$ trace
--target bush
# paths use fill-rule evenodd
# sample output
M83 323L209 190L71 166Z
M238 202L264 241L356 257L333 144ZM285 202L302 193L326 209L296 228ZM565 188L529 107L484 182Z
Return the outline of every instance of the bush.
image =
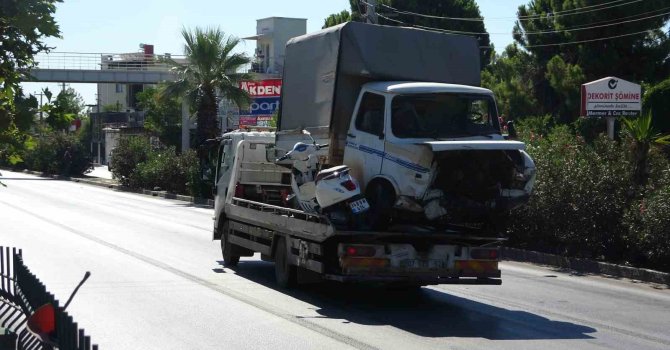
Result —
M644 95L643 100L644 112L651 111L653 119L653 125L655 129L663 133L670 132L670 78L665 80L647 90Z
M79 176L93 169L90 156L88 151L86 145L82 144L75 135L54 132L37 139L36 146L32 149L26 151L23 158L24 162L23 165L30 169L50 174L56 174L68 176Z
M194 151L191 150L178 156L173 147L167 149L151 152L146 161L138 164L135 170L130 177L130 186L137 188L142 188L153 189L157 187L161 189L169 192L194 195L194 189L198 175L198 160Z
M631 167L625 147L619 142L609 141L603 135L590 145L574 135L567 126L557 126L544 138L529 142L529 152L536 162L538 175L534 192L528 204L512 214L515 219L510 228L510 239L512 244L526 248L545 251L553 253L614 260L620 260L625 246L623 240L626 230L621 220L630 201L629 195Z
M630 253L628 259L634 264L666 271L670 271L670 214L670 165L668 160L661 154L652 151L650 159L651 169L650 180L644 195L632 204L624 219L628 229L626 241Z
M123 137L119 139L119 144L113 151L111 159L112 173L114 178L118 179L123 186L131 186L131 179L138 165L139 164L146 161L152 151L151 149L151 145L148 138L140 136L133 137Z

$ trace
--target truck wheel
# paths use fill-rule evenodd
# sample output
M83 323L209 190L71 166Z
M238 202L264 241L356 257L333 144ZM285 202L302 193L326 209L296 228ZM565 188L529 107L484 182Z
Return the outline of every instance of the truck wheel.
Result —
M390 223L395 199L395 192L391 186L387 185L380 181L376 181L369 185L366 191L367 200L369 201L370 207L369 211L366 213L369 223L373 230L383 230L387 229Z
M234 267L238 265L240 259L240 255L232 255L232 246L228 239L228 234L227 230L222 232L220 242L221 240L221 247L224 264L225 267ZM227 225L223 225L224 227Z
M291 288L296 286L297 282L297 267L290 265L288 257L289 252L287 246L285 237L280 237L277 242L275 256L275 275L277 283L281 288Z

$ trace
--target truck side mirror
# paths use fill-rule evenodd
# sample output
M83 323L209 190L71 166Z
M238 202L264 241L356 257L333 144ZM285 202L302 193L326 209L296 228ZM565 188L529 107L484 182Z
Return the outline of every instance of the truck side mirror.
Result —
M511 139L517 139L518 135L514 125L514 122L512 121L508 121L507 123L508 137L506 138Z

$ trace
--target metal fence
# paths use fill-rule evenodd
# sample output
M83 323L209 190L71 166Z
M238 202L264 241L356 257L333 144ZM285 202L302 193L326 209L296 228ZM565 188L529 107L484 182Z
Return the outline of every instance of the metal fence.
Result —
M64 52L52 52L37 54L35 58L36 65L35 69L105 70L130 71L169 71L170 65L165 60L172 60L184 64L186 61L184 56L170 55L161 55L138 53L114 54L116 53L86 53Z
M48 292L45 286L25 265L22 258L22 251L19 249L0 246L0 326L5 329L5 335L0 335L0 348L35 350L43 349L82 350L97 350L99 346L91 344L91 340L64 310L54 296ZM44 342L37 336L30 332L27 328L28 317L38 308L49 303L54 306L56 328L53 334L53 344ZM7 345L11 343L11 347Z

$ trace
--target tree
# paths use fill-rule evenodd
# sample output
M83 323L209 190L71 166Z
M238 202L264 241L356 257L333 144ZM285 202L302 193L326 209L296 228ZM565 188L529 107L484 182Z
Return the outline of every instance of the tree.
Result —
M634 185L641 187L645 185L649 176L649 153L652 144L670 145L670 135L663 136L654 129L652 125L652 116L650 112L644 114L640 117L623 119L623 123L625 128L631 137L633 141L632 151L634 164L633 175Z
M667 34L661 30L670 17L666 10L667 0L626 1L594 0L555 1L551 0L532 0L527 4L519 7L518 18L513 31L515 42L528 51L536 69L532 83L535 87L535 96L543 108L543 112L560 116L560 120L571 121L578 117L578 104L573 102L574 96L578 96L581 83L615 75L627 80L643 82L657 82L670 74L670 41ZM569 86L558 81L566 77L561 74L568 74L573 81Z
M27 96L24 95L22 89L18 88L14 101L15 110L14 115L14 122L19 131L24 133L30 131L31 127L35 124L35 115L39 108L39 104L36 97L31 94Z
M65 130L70 126L72 121L79 117L80 114L84 111L85 105L83 98L71 87L60 92L51 106L48 117L46 119L47 124L54 130Z
M561 120L566 123L572 121L571 114L580 107L580 92L578 88L586 80L580 65L566 63L560 56L555 56L547 63L545 77L548 81L551 87L559 97L561 102L558 106L551 108L557 111L562 116L568 116L568 120Z
M440 31L444 31L476 37L481 48L481 68L488 66L492 50L490 40L483 21L462 21L436 17L482 18L479 8L474 0L379 0L377 6L378 20L379 24L394 26L407 26ZM324 22L324 28L350 21L365 21L365 3L357 0L350 0L351 12L347 11L330 15Z
M192 30L182 29L182 35L185 41L184 52L187 63L183 64L170 59L168 61L177 75L177 79L162 86L160 94L161 100L176 97L186 98L189 103L197 109L196 145L200 145L206 140L219 136L219 128L217 124L218 105L217 92L224 98L232 100L239 106L244 106L251 100L246 91L239 88L239 81L251 78L245 73L237 73L243 66L249 64L250 60L244 53L233 53L239 43L239 39L231 36L226 36L224 32L217 28L197 29Z
M500 113L511 119L517 119L529 116L541 115L541 111L538 107L537 101L534 96L533 90L532 79L535 68L532 64L532 60L529 53L520 49L517 45L513 44L507 47L504 52L500 55L493 54L490 65L482 72L482 86L491 90L495 93Z
M26 70L34 65L34 56L49 49L42 41L48 37L59 37L59 29L55 22L53 15L56 9L55 4L62 0L4 0L0 5L0 161L9 161L13 163L20 161L17 151L28 146L31 142L30 138L15 125L14 110L14 102L20 82L26 78Z
M169 146L174 146L179 150L181 143L181 105L176 97L169 98L159 101L159 90L156 88L149 88L137 94L138 105L141 110L145 111L144 128L159 137L160 141Z
M344 10L341 12L336 14L332 14L324 20L324 24L323 29L334 26L339 24L348 22L352 20L351 18L351 14L348 10Z

